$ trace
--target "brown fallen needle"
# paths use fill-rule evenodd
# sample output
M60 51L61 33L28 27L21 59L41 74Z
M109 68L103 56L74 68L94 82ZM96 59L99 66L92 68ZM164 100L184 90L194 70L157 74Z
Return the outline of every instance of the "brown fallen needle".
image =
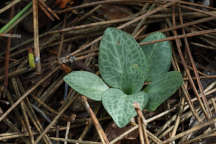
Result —
M140 140L142 144L146 143L144 144L150 144L148 138L148 136L146 128L146 123L143 115L139 105L136 101L134 104L134 106L136 111L138 115L139 130Z
M34 34L34 52L35 56L36 68L37 73L40 74L41 72L41 68L40 55L39 40L39 34L38 19L38 0L32 0L33 6L33 18Z
M109 144L109 142L107 137L99 122L94 113L89 105L86 97L84 96L82 96L82 100L84 101L85 106L91 117L92 121L94 124L96 129L103 144Z

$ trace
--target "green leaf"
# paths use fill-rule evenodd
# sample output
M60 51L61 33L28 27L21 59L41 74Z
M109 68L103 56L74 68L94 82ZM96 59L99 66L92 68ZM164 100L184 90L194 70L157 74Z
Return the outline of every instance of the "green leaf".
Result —
M152 111L156 110L158 106L159 106L171 96L175 93L178 88L182 85L183 80L180 72L174 71L170 72L168 72L161 75L159 76L161 77L154 81L145 88L144 90L147 94L149 97L149 101L145 109Z
M113 119L115 123L116 123L118 127L123 127L128 124L133 117L136 116L136 112L133 106L134 102L135 102L139 103L142 109L144 108L148 101L148 99L147 95L143 92L139 92L135 94L131 95L127 95L122 92L122 91L118 89L111 88L107 90L106 90L102 97L102 102L104 107L109 114Z
M170 67L172 54L171 46L169 42L167 41L162 41L164 42L160 42L152 44L141 46L143 51L147 57L150 67L150 69L149 76L147 80L150 81L152 81L156 79L163 73L168 71ZM167 37L162 33L160 32L156 32L149 35L149 36L142 41L140 42L146 42L150 41L163 39Z
M101 78L94 74L89 72L83 71L75 71L70 73L64 77L64 80L68 85L79 93L86 96L91 99L98 101L102 100L101 99L102 94L103 96L104 91L108 89L108 86L103 82Z
M144 54L142 52L141 48L134 38L130 35L125 32L122 31L114 28L107 28L100 43L99 54L99 69L104 81L112 87L117 88L119 88L125 92L125 93L130 94L138 92L142 87L146 78L146 74L148 70L146 58ZM144 66L145 70L142 70Z

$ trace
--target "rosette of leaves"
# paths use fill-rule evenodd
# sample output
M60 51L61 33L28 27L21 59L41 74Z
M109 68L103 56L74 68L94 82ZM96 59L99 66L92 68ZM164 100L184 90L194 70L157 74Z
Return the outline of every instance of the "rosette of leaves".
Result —
M79 93L86 96L91 99L98 101L101 101L105 109L113 119L118 127L123 127L128 124L133 117L137 115L133 105L134 102L138 102L142 109L146 109L150 111L153 111L171 96L175 93L177 89L181 86L183 80L180 72L174 71L168 72L169 68L170 68L172 52L170 43L166 41L148 45L140 46L132 36L123 31L113 28L107 28L105 31L99 46L99 70L102 78L92 73L84 71L75 71L70 73L64 77L64 81L71 87ZM151 34L141 42L144 42L162 39L167 37L163 33L157 32ZM144 86L144 81L150 82L150 85Z

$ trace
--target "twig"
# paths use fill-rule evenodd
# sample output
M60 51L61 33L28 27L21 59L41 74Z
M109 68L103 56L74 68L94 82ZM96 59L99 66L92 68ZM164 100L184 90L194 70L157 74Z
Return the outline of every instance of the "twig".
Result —
M83 131L78 140L83 140L84 137L92 126L92 120L90 118L87 122L85 127Z
M70 128L70 123L71 125L70 121L67 121L67 127L65 135L65 139L64 144L67 144L68 140L67 142L68 139L68 136Z
M8 86L8 76L9 62L10 52L11 42L11 38L9 38L11 37L7 38L7 44L5 58L5 74L4 83L4 87L7 88ZM13 17L15 8L14 9L14 5L11 9L10 15L10 19ZM11 33L10 31L9 33Z
M33 112L33 107L32 109L31 104L29 100L28 99L27 97L26 99L28 107L27 109L26 109L31 120L34 125L39 133L39 134L42 133L43 129L42 125L38 119L34 111ZM50 138L46 135L43 136L43 142L44 140L45 144L51 144L51 142Z
M22 115L23 113L26 128L29 134L31 143L34 144L34 138L31 128L30 124L29 119L26 112L25 105L24 101L21 102ZM15 93L16 93L16 97L20 97L21 95L20 91L18 87L17 79L16 78L12 78L12 83Z
M28 114L29 118L32 122L40 134L43 130L43 129L42 125L38 119L32 107L32 104L30 102L28 97L24 100L26 100L26 102L24 106L26 111ZM20 79L18 78L17 77L17 82L21 93L24 94L25 92L23 85ZM45 143L46 144L51 144L51 142L48 136L46 134L43 138L43 139ZM34 136L33 132L32 133Z
M83 140L83 139L89 130L92 126L92 119L89 119L89 121L88 119L85 127L83 131L78 140ZM102 105L97 105L94 112L95 112L96 116L98 112L101 106Z
M21 35L17 34L6 33L2 33L1 32L0 37L4 37L15 38L21 38Z
M96 128L101 140L103 144L109 144L109 142L106 135L103 130L94 113L89 105L86 97L84 96L82 96L82 99L84 102L86 109L89 113Z
M169 26L169 28L166 28L161 30L155 31L158 32L167 32L172 30L176 30L180 28L183 28L189 26L193 26L193 25L202 23L210 21L215 20L216 17L214 16L210 17L199 19L191 22L183 23L185 24L180 24L176 26ZM137 38L139 39L143 39L144 38L148 35L150 34L145 34Z
M138 117L138 129L139 133L140 143L143 144L145 143L144 140L145 142L144 138L143 134L144 135L143 133L145 132L143 132L141 119L142 118Z
M203 8L211 9L212 10L216 10L216 8L211 7L203 5L204 4L193 3L195 2L184 1L180 1L180 3L192 6L197 6ZM210 1L211 1L212 0L210 0Z
M46 8L39 2L39 6L41 9L50 20L52 21L56 20L51 16L53 15L50 15Z
M46 10L52 14L57 20L60 20L59 16L48 6L47 5L44 1L45 0L39 0L39 4L40 3L42 7L46 8Z
M147 27L147 25L144 25L144 27L143 28L141 28L144 23L146 21L147 18L142 19L138 24L132 33L132 34L134 36L135 39L140 34L141 31L143 31L143 28L145 29ZM146 12L152 10L153 7L156 6L153 3L149 9L147 9L149 5L148 3L144 5L144 7L142 8L144 12ZM141 31L139 29L141 28Z
M205 115L207 118L208 119L210 119L210 117L206 110L202 101L199 96L198 92L193 81L190 73L186 66L186 62L181 51L182 51L180 47L181 46L177 46L178 51L180 55L180 57L183 63L183 65L186 70L187 76L189 77L189 81L192 86L193 90L197 97L202 109L203 110ZM173 25L177 25L175 23L175 14L173 11ZM177 35L177 33L178 32L174 31L174 34ZM182 34L185 35L185 34L186 33ZM177 41L176 42L177 44Z
M185 70L187 74L187 76L191 79L190 71L188 70L185 59L183 55L179 41L179 39L175 39L176 44L177 48L179 54ZM187 92L186 87L184 83L182 86L182 89L185 95L191 109L194 115L198 121L202 121L201 120L194 108L190 98L189 95L188 90ZM176 26L175 15L174 10L173 12L173 18L172 16L173 25ZM177 36L178 35L176 30L173 30L173 33L176 38ZM174 9L174 7L172 8Z
M212 29L210 30L205 30L196 32L188 33L184 35L179 35L168 37L163 39L150 41L148 42L144 42L140 43L140 45L144 45L153 44L158 42L167 41L174 40L186 37L188 38L191 37L198 36L211 33L216 33L216 29Z
M68 139L60 138L50 137L52 140L57 141L65 142L66 141L72 143L86 144L102 144L99 142L86 141L80 140Z
M176 110L176 107L173 108L160 113L159 114L152 117L146 120L146 123L148 123L152 122L157 119L162 117L170 113L170 112L174 112L172 111Z
M35 58L36 66L36 70L38 74L41 74L41 66L40 55L39 40L39 33L38 18L38 0L32 0L33 10L33 18L34 34L34 50Z
M210 133L205 133L194 138L190 140L183 141L184 144L191 144L201 142L203 140L205 140L209 138L213 138L216 137L216 132L214 131Z
M13 110L15 111L15 115L17 118L19 122L20 120L22 127L26 128L26 127L22 118L20 115L21 115L19 111L17 109ZM7 89L3 89L6 90L7 96L8 99L11 104L14 104L14 102L10 93ZM22 133L20 132L19 129L16 130L19 135L20 134ZM22 141L24 142L28 141L26 139L22 138ZM3 119L3 121L8 121L8 119ZM16 127L14 128L16 129ZM2 115L2 112L1 113Z
M180 104L179 109L177 114L177 118L176 118L174 127L172 132L171 137L175 136L180 123L182 114L184 110L185 102L185 97L180 97ZM175 70L180 71L181 71L180 68L179 63L178 65L177 59L174 51L173 53L172 64ZM179 95L182 95L182 91L179 91Z
M63 32L68 32L77 30L81 30L85 29L84 30L88 28L91 28L96 26L100 26L113 24L127 21L134 19L134 15L133 17L130 17L118 19L105 21L98 22L87 24L80 25L76 26L69 27L58 30L55 30L47 33L51 34Z
M54 73L60 68L58 67L55 68L55 69L42 79L36 84L25 93L8 109L5 113L0 116L0 123L15 107L16 109L16 106L22 102L29 94L33 91L42 83L46 80Z
M58 114L51 122L44 130L38 137L35 142L36 144L40 142L41 139L49 130L57 121L60 117L65 111L66 109L67 111L67 109L72 103L76 97L74 95L64 106L61 110L61 112L60 110Z
M58 113L58 112L49 106L45 103L35 96L33 96L33 99L38 102L40 106L42 106L49 111L57 115ZM66 120L70 119L69 118L68 116L64 115L61 116Z
M181 0L173 0L173 1L161 6L162 7L155 8L155 9L144 14L124 24L116 28L121 29L122 29L140 20L149 16L162 10L178 2L179 1ZM94 40L88 44L85 45L80 48L72 53L66 56L67 57L73 56L74 55L81 51L86 49L90 46L101 40L102 37L98 37L98 38Z
M34 70L27 67L23 67L25 68L21 68L12 72L11 72L8 74L8 78L22 74L28 72L33 71L31 70ZM5 77L5 75L1 75L3 76L0 76L0 80L3 80Z
M196 126L195 126L192 128L179 134L164 141L163 140L163 144L172 142L173 141L189 134L195 131L201 130L200 129L213 124L216 122L216 119L211 119L213 120L210 120L207 122L200 124Z
M195 11L201 13L211 16L214 16L215 18L216 15L213 13L206 11L204 11L200 9L190 7L182 5L179 5L179 7L184 8L186 9Z
M137 125L133 127L119 136L111 141L110 144L114 144L125 137L127 135L134 131L138 128L138 125Z
M62 53L63 46L64 42L64 35L62 32L60 35L61 38L60 39L59 50L58 48L57 58L60 58ZM66 16L64 17L63 28L65 28L66 24Z
M59 131L60 127L59 125L56 125L56 130L55 134L56 132L56 137L59 138L60 136L60 129ZM58 142L57 140L56 144L60 144L59 140Z
M57 89L64 83L63 76L61 76L57 79L56 80L56 81L49 85L47 89L45 89L47 90L43 92L40 97L40 101L44 102L55 92L56 92ZM40 106L40 105L41 104L37 105Z
M206 96L203 91L203 87L200 80L200 77L197 70L194 60L192 56L191 51L189 45L188 39L185 37L184 39L186 50L192 65L193 69L198 85L199 89L201 93L201 97L207 110L207 118L210 119L212 115ZM180 17L180 21L182 25L183 23L183 18L181 13L181 9L179 9ZM185 33L185 31L183 27L182 32L184 35Z
M0 14L4 12L12 7L21 1L22 0L15 0L9 3L9 4L4 7L0 9Z
M32 106L36 111L42 115L42 118L43 116L45 120L50 123L51 121L49 117L39 108L33 104L32 105Z
M58 11L57 13L63 13L68 12L73 10L78 9L89 7L98 5L102 4L117 3L121 2L125 3L128 2L132 2L136 4L136 3L141 2L143 1L137 0L112 0L106 1L108 0L104 0L102 1L98 1L89 3L89 2L83 4L75 7L69 8L67 8L63 10Z
M139 104L135 102L134 105L136 111L138 115L139 130L140 134L141 143L143 144L146 143L144 144L149 144L148 136L146 130L146 123L144 117L140 108ZM144 139L143 141L143 137L144 135Z

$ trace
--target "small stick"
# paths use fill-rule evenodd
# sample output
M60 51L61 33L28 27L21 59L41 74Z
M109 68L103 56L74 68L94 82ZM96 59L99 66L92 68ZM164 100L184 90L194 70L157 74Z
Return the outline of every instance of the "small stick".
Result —
M187 5L193 6L197 6L203 8L211 9L212 10L216 10L216 8L211 7L203 5L204 4L193 3L195 2L184 1L180 1L180 3ZM211 1L212 0L210 0L210 1Z
M25 129L25 125L23 119L19 116L21 115L19 111L16 109L15 110L15 116L17 119L17 121L20 121L23 128L24 127ZM4 89L7 94L8 102L9 100L10 104L13 104L14 102L12 97L10 93L7 89ZM13 129L17 129L15 131L19 134L21 134L20 130L15 126L16 127L11 128ZM4 119L3 122L8 122L6 123L11 122L7 119ZM27 140L21 137L22 141L25 143ZM3 112L0 108L0 115L4 114L3 113Z
M136 27L132 33L132 34L134 37L135 38L136 38L138 34L137 33L142 26L145 21L146 21L146 18L145 18L141 20ZM149 3L148 3L144 5L141 11L146 12L151 10L151 7L150 10L148 9L149 5ZM153 5L152 4L152 6L153 6Z
M140 107L139 103L135 102L134 105L136 111L138 115L139 120L138 118L139 122L140 120L139 124L139 128L140 126L142 127L138 129L142 129L144 137L144 141L143 142L145 141L145 144L150 144L149 141L147 132L146 127L146 121L144 117L140 108Z
M32 122L32 123L38 131L40 134L43 130L43 129L42 125L38 119L34 110L33 109L32 104L31 104L29 99L28 98L27 96L26 101L26 102L24 106L25 106L25 110L27 111L29 118ZM21 81L18 77L17 79L17 82L21 93L24 94L25 92L25 90ZM51 141L47 135L46 134L43 138L45 144L51 144Z
M192 79L191 80L191 75L189 69L188 70L187 66L183 53L181 49L181 44L180 46L179 39L177 38L175 40L177 49L181 60L183 63L184 68L187 74L187 75L190 79L192 86L194 85L193 81L191 81ZM198 121L202 121L201 120L198 114L195 110L189 94L186 88L186 84L185 83L182 85L182 89L185 95L189 105L191 109L191 110ZM176 25L175 13L173 12L172 14L172 18L173 26L177 26ZM177 37L179 36L176 30L174 30L172 31L175 37ZM182 38L186 37L185 36L184 34ZM200 102L201 104L202 107L202 102ZM172 24L167 23L170 25ZM197 89L194 87L193 87L193 88ZM174 11L174 9L172 10Z
M36 115L35 112L34 112L30 102L29 101L27 97L26 99L28 107L27 109L26 107L27 114L28 112L29 117L31 120L33 124L38 132L39 133L41 133L43 130L42 124L41 124ZM45 144L50 144L50 140L51 141L49 137L46 135L44 135L43 140Z
M167 41L174 40L187 37L187 38L191 37L198 36L211 33L216 33L216 29L212 29L210 30L206 30L194 32L188 33L181 35L171 36L163 39L150 41L149 42L145 42L139 43L142 47L144 45L153 44L158 42Z
M174 112L172 111L176 110L176 107L173 108L160 113L159 114L152 117L146 120L147 123L153 122L153 121L162 117L170 113L170 112Z
M33 8L33 16L34 32L34 51L35 55L36 69L37 73L40 74L41 72L41 68L40 55L39 40L39 33L38 18L38 0L32 0Z
M184 27L192 26L198 24L205 23L203 22L208 22L216 19L215 18L214 16L211 17L207 17L200 19L190 22L184 23L185 24L181 24L174 26L169 26L169 28L167 28L160 30L154 32L167 32L172 30L176 30ZM139 37L138 38L138 39L142 39L146 37L146 36L150 34L145 34Z
M31 144L34 144L34 137L30 123L29 119L27 115L26 109L24 109L28 107L25 107L25 103L23 102L21 102L21 106L23 113L24 119L26 123L27 130L29 134L30 138Z
M0 36L1 37L15 38L21 38L21 35L17 34L5 33L1 33Z
M60 58L62 53L63 46L64 42L64 34L62 33L59 35L61 36L60 41L58 52L57 54L57 58ZM65 28L66 24L66 17L65 15L63 25L63 30Z
M132 20L128 22L123 24L123 25L117 27L118 29L122 29L142 19L150 16L158 12L163 10L164 9L165 9L170 6L180 1L181 0L174 0L170 2L161 6L162 7L155 8L155 9L144 14L140 16L139 16ZM72 53L66 56L67 57L69 57L78 53L81 51L86 49L92 45L96 43L102 39L102 36L99 37L95 39L91 42L87 44L86 44L78 49Z
M206 96L203 91L203 87L200 80L200 76L199 76L195 61L194 61L190 48L189 43L187 38L185 36L184 40L187 53L189 57L189 59L192 65L193 71L195 75L198 86L199 89L201 93L201 97L203 101L205 108L207 112L207 115L206 115L208 119L210 119L212 115ZM183 23L183 18L181 13L181 9L179 9L180 17L180 21L182 25ZM184 34L186 34L184 29L183 27L182 32Z
M11 71L8 75L8 78L22 74L28 72L32 71L33 69L28 68L24 67L25 68L21 68L12 72ZM0 78L0 80L3 80L5 77L5 75L1 75Z
M179 5L179 7L190 10L200 13L205 14L210 16L214 16L215 18L216 15L213 13L206 11L204 11L199 9L186 6L183 5Z
M40 3L42 7L46 8L46 11L50 12L50 14L51 14L58 20L60 20L59 16L43 1L45 0L39 0L39 4Z
M53 21L55 20L49 13L45 7L40 3L39 4L39 5L41 9L50 20Z
M23 116L23 119L25 123L25 128L28 132L30 137L31 144L34 144L34 138L31 128L30 124L29 119L26 112L24 100L23 102L22 100L21 104L21 108ZM16 78L12 78L11 82L12 81L13 88L16 94L16 97L20 97L21 95L21 93L18 86L17 80Z
M70 128L70 123L71 125L70 121L67 121L67 127L65 135L65 140L64 144L67 144L68 140L67 142L68 139L68 136Z
M142 126L142 122L140 116L138 116L138 128L140 141L141 144L145 144L145 143L144 140L145 142L144 136L144 132ZM137 113L138 113L138 112L137 111Z
M4 87L7 88L8 86L8 79L9 65L10 52L11 44L11 38L9 38L11 37L7 38L7 44L5 58L5 72ZM10 14L10 18L12 18L14 14L15 9L14 6L11 8ZM9 33L11 33L10 31Z
M198 131L203 128L211 125L215 123L216 121L215 117L214 119L208 121L204 123L202 123L193 127L190 129L178 134L175 136L165 140L164 142L163 140L163 144L172 142L173 141L182 137L191 134L189 133L194 133L192 132Z
M35 142L36 144L40 142L41 138L45 135L46 135L46 134L50 129L57 121L60 117L68 108L72 103L76 97L74 95L63 107L59 112L58 114L52 121L44 130L38 137Z
M83 140L85 136L89 130L92 126L92 119L88 119L90 120L87 120L86 125L78 140ZM95 114L97 114L100 108L100 105L97 105L94 111Z
M60 134L59 136L60 131L59 130L60 126L58 124L56 127L56 137L59 138ZM60 144L59 140L58 142L57 140L56 144Z
M90 118L87 122L87 123L83 131L78 140L83 140L84 137L92 126L92 120Z
M56 68L45 77L42 79L35 85L27 91L13 104L5 113L0 116L0 123L15 107L16 109L16 106L20 104L28 95L32 92L42 83L46 80L54 73L60 68L58 67Z
M46 121L50 123L51 121L49 117L38 107L36 105L32 104L32 108L36 110Z
M102 144L99 142L86 141L71 139L67 139L67 140L63 138L50 137L51 140L63 142L68 141L66 142L73 143L86 144Z
M4 12L15 5L21 1L22 0L15 0L11 2L4 7L0 9L0 14Z
M96 117L89 104L88 103L87 98L84 96L82 96L82 98L84 102L86 109L89 113L96 128L101 140L103 144L109 144L108 138L107 137L101 126Z

